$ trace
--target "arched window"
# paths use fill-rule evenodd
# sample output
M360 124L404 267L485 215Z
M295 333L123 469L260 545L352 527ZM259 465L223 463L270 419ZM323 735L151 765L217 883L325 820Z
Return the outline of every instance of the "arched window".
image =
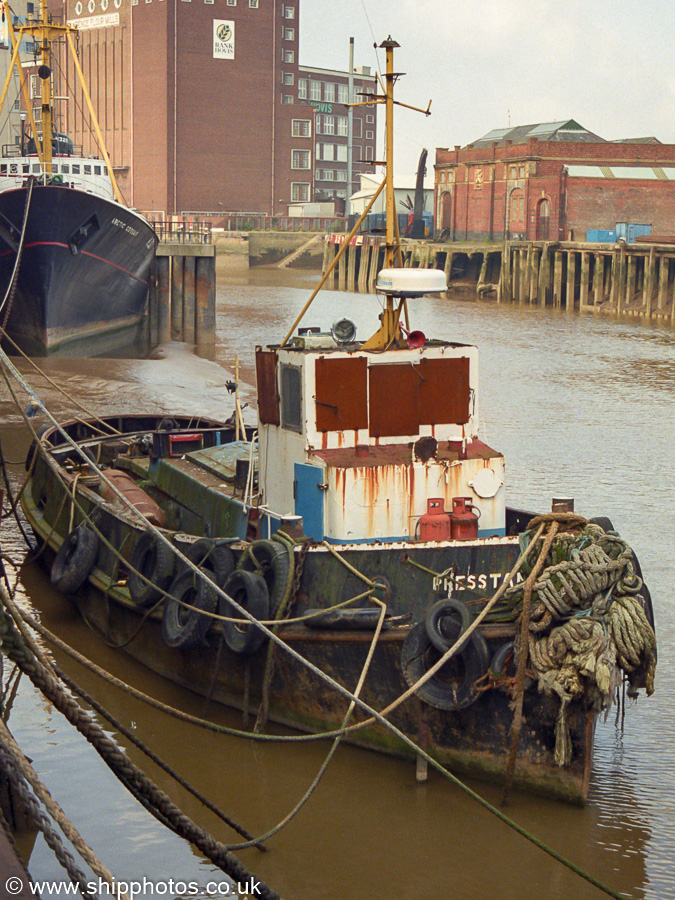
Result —
M509 219L510 227L510 231L515 232L520 232L525 231L525 200L523 192L518 189L512 192L510 200L510 214Z
M548 198L543 198L537 203L536 214L536 240L545 241L549 239L550 205Z

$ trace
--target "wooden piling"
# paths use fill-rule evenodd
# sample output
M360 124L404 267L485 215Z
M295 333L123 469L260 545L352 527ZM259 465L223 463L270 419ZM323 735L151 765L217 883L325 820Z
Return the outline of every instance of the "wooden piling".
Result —
M578 262L578 257L576 251L569 251L567 258L567 269L566 290L565 307L567 312L573 312L575 308L576 275Z
M553 303L556 308L561 307L562 297L562 279L563 255L560 250L556 250L554 256L554 273L553 296Z
M182 340L183 316L183 279L184 257L175 255L172 259L171 274L171 340Z
M588 306L589 284L590 278L590 253L582 251L581 256L580 281L579 300L579 309L582 310Z
M656 281L656 260L653 245L650 249L648 260L646 262L646 270L644 279L643 296L643 301L644 311L647 318L651 318L652 312L652 307L654 295L654 289Z
M352 291L356 290L356 267L357 247L353 242L348 248L346 255L347 257L347 290Z
M597 308L603 301L604 297L605 275L605 256L598 252L595 256L595 267L593 279L593 295L592 299L593 305Z
M659 260L658 296L657 303L658 310L662 312L665 308L669 274L669 257L662 255Z
M628 305L632 304L635 298L637 269L637 263L635 255L630 252L627 256L627 273L625 299L624 304Z
M156 334L158 344L165 343L171 340L171 292L170 288L171 280L171 256L158 256L155 261L156 278L157 316ZM155 330L151 324L150 334L152 335Z
M195 259L194 321L194 339L198 355L211 359L215 359L215 340L216 326L215 303L215 255L210 257L206 256L200 256Z
M358 288L359 292L366 292L368 289L367 285L372 247L370 243L364 243L361 249L360 264L358 274Z

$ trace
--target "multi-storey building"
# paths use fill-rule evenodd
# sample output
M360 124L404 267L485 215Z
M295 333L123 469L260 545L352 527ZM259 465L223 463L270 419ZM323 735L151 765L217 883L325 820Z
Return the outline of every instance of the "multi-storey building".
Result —
M15 147L17 155L21 151L26 113L22 112L20 94L21 87L19 76L15 68L8 86L7 97L3 114L0 118L0 144L5 147ZM9 23L3 14L0 24L0 91L5 84L12 55L12 46L9 31ZM12 4L11 21L18 38L18 28L35 14L36 3L19 0ZM23 39L20 48L20 58L22 65L29 66L33 61L36 48L31 37Z
M346 149L344 89L349 74L302 68L298 61L300 0L61 0L60 15L79 28L79 56L120 186L131 204L149 213L240 213L286 215L289 204L330 198L341 201L346 193ZM375 111L354 113L354 182L375 154ZM77 91L75 99L61 110L60 128L90 152L89 123L83 96ZM59 97L75 82L72 64L55 67ZM353 78L355 93L374 86L374 80L359 70Z

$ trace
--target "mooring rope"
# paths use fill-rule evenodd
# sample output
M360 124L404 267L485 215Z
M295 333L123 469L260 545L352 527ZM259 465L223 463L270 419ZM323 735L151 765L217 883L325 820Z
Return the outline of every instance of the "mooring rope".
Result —
M190 841L215 865L231 877L243 883L253 876L225 846L217 841L189 818L149 779L103 731L100 726L63 689L55 678L26 644L8 612L0 614L0 642L3 652L25 672L32 682L77 729L92 744L103 760L122 782L136 795L143 797L152 813L157 812L161 821L168 823L175 832ZM256 878L260 886L260 896L268 900L278 900L279 895L263 882ZM10 609L5 585L0 585L0 597L5 611Z
M95 874L108 884L111 889L111 893L117 893L115 888L116 880L111 873L85 841L59 805L52 797L48 790L39 778L34 769L23 754L5 723L0 718L0 745L12 759L14 768L31 787L38 799L51 817L59 826L66 837ZM127 893L121 892L119 897L128 900Z

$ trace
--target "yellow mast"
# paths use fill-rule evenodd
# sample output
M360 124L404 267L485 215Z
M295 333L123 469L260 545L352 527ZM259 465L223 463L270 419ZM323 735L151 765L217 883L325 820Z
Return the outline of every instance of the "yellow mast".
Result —
M52 173L52 158L53 118L51 64L52 42L61 37L65 37L83 92L96 137L99 150L107 166L117 201L122 205L126 205L118 187L89 92L87 88L72 37L78 31L73 26L52 23L47 8L47 0L40 0L40 19L20 26L18 34L14 31L10 9L4 0L0 0L0 7L5 14L13 48L13 52L0 102L0 110L3 106L15 65L18 71L28 116L40 161L46 174ZM42 138L39 137L27 88L25 76L19 55L19 48L23 39L28 34L39 48L41 63L38 72L41 82Z

